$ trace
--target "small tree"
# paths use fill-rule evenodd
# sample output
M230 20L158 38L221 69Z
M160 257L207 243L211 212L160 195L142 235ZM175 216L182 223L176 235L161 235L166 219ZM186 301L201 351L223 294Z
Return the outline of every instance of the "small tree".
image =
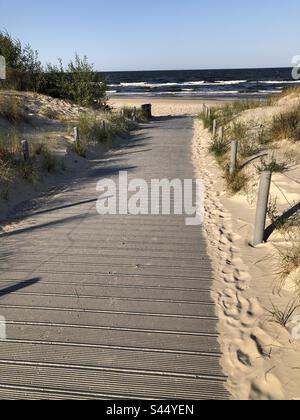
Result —
M70 62L65 69L60 58L57 65L48 64L46 70L46 84L44 88L44 92L53 96L63 99L67 99L74 103L83 106L104 107L106 100L106 85L99 73L95 72L93 65L88 62L87 57L81 58L76 53L74 60L69 61Z
M12 88L18 90L28 90L39 91L43 78L43 68L41 63L39 60L37 51L33 51L28 43L24 48L19 40L15 39L6 31L0 31L0 55L5 57L7 68L6 70L7 76L6 80L1 85L6 88Z

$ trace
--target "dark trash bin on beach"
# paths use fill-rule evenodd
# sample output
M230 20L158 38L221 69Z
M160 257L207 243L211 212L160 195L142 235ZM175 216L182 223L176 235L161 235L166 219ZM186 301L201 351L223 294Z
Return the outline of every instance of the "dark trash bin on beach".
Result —
M152 118L152 105L150 104L143 104L142 107L142 111L146 114L149 119Z

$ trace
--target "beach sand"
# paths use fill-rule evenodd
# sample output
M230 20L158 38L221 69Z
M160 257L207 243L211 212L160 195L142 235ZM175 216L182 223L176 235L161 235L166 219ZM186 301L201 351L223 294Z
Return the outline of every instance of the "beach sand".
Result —
M171 115L175 116L180 115L196 115L203 111L203 103L211 106L222 105L229 102L222 101L212 100L184 99L154 99L150 98L140 99L128 99L110 98L109 103L114 109L119 109L125 106L132 107L139 107L143 104L151 103L153 116L166 116Z

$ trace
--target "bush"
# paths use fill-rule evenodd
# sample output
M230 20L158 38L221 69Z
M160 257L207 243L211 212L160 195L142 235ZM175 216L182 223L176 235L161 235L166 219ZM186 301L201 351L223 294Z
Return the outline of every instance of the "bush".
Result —
M60 59L58 65L48 64L46 69L45 80L41 90L45 94L58 98L68 100L81 106L90 106L99 108L103 108L106 103L106 85L99 73L95 72L92 64L88 63L87 57L81 58L76 54L74 59L65 67Z
M82 106L104 107L106 103L106 85L103 79L94 69L93 65L88 62L87 57L81 58L76 54L74 59L65 67L60 59L58 65L48 64L44 70L37 53L28 44L24 48L20 41L15 39L9 33L0 31L0 55L6 58L7 70L7 77L5 81L1 81L0 86L5 89L12 89L24 91L34 91L58 98L65 99Z
M39 91L43 81L43 67L38 57L38 53L31 48L29 44L23 47L20 41L14 38L6 32L0 31L0 55L6 58L7 70L7 75L6 80L1 82L1 86L6 89L24 90L35 91Z

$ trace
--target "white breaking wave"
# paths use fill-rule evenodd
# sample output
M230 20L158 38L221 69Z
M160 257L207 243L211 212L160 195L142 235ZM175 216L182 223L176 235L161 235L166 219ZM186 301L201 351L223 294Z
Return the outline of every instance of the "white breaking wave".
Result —
M276 80L278 81L260 81L256 83L263 84L295 84L300 83L300 80L286 81L280 81Z
M213 84L220 85L236 85L240 84L247 83L247 80L234 80L230 81L217 81Z
M123 82L119 84L112 84L108 85L109 88L128 87L135 88L133 87L140 88L158 88L171 87L194 86L209 86L236 85L248 82L245 80L234 80L232 81L219 81L213 82L197 81L177 82L179 83L174 82L158 83L138 82L126 83L128 82Z
M205 96L226 95L237 95L241 92L237 91L216 91L212 90L208 91L204 91L184 90L186 91L176 92L172 91L160 92L155 92L157 93L151 92L136 93L132 92L114 92L119 96L133 96L137 95L146 96L200 96Z

